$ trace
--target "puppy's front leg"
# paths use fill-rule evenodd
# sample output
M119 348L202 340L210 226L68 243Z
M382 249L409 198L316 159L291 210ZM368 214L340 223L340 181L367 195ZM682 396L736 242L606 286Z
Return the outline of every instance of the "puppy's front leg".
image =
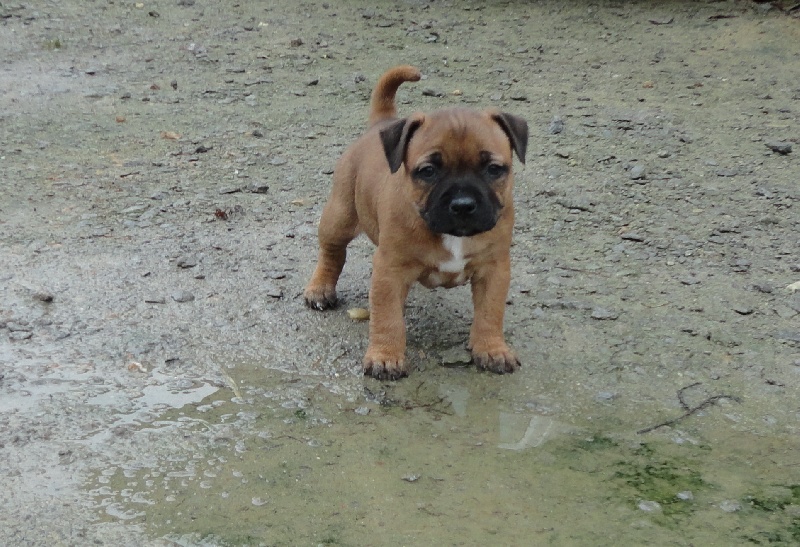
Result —
M510 257L506 255L496 263L487 265L473 275L471 282L474 310L474 317L471 329L469 345L474 362L478 368L501 374L514 372L520 365L519 361L504 339L503 324L506 299L510 283Z
M404 319L404 305L411 285L415 278L409 278L408 269L393 264L379 246L373 258L373 268L370 295L370 322L369 345L363 361L364 373L382 380L395 380L408 375L404 358L406 342L406 335Z

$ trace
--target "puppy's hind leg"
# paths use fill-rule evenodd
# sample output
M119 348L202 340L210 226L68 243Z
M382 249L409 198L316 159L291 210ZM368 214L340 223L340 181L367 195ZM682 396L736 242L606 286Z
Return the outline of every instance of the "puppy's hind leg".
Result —
M316 268L304 292L305 303L312 309L323 310L334 307L337 303L336 286L346 260L346 246L359 234L357 214L352 200L338 199L334 193L323 210L318 232L319 242L319 256Z

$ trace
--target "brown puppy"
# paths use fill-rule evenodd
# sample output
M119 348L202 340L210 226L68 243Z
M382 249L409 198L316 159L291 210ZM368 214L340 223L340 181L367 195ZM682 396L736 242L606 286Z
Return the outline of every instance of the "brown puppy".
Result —
M378 246L374 255L370 301L371 309L369 346L363 361L364 372L380 379L396 379L408 375L404 357L406 342L403 306L410 288L416 281L429 288L471 284L474 312L469 344L476 367L499 373L511 373L520 363L503 338L504 307L510 280L510 246L513 226L512 177L512 151L524 162L528 134L527 123L519 117L493 110L479 111L457 108L415 114L396 120L395 92L403 82L420 80L420 72L412 66L399 66L384 73L373 91L368 131L346 150L336 165L331 195L323 211L319 228L320 259L304 294L307 305L319 311L336 305L336 285L345 262L347 243L363 232Z

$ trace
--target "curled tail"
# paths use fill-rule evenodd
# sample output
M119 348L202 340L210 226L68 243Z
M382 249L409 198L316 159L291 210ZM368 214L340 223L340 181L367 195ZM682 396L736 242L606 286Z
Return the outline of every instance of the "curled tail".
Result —
M402 83L409 81L419 81L421 77L420 71L415 67L408 65L402 65L393 68L384 73L379 80L374 89L371 96L371 103L368 127L384 120L396 118L395 95L397 90Z

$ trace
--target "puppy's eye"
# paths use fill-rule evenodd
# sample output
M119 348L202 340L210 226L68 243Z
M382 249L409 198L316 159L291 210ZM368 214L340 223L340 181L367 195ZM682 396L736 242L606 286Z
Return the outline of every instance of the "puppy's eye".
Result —
M489 176L493 178L499 178L507 173L508 169L505 165L495 163L491 163L486 167L486 171Z
M435 178L437 171L433 165L429 164L425 164L416 169L415 176L423 180L429 181Z

